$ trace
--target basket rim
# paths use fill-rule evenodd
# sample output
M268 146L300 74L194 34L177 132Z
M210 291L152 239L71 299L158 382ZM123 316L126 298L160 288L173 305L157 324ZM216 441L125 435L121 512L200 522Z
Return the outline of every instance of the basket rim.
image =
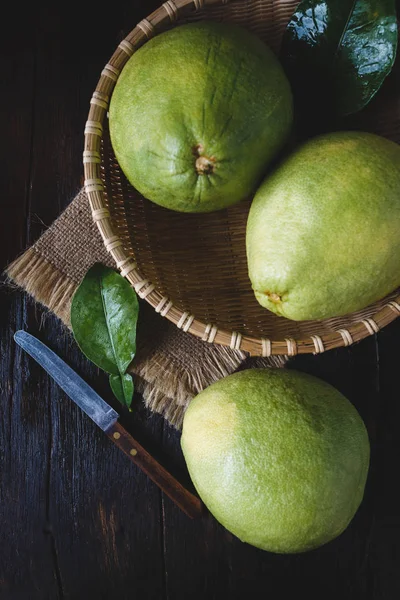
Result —
M328 350L351 345L377 332L400 316L400 294L390 300L371 317L352 323L348 327L324 334L297 338L276 339L247 336L235 331L229 332L211 323L204 323L175 304L166 296L162 295L140 270L133 258L126 253L121 239L116 233L111 216L105 201L104 186L101 174L101 142L103 134L103 122L106 117L112 91L123 67L135 51L148 40L185 14L203 9L208 6L227 4L230 0L167 0L149 16L138 23L120 43L103 69L100 78L90 101L90 107L84 131L84 148L83 155L84 177L84 187L88 198L93 219L97 226L107 250L114 260L121 275L127 279L140 297L145 300L163 317L175 324L178 328L207 342L229 347L234 350L246 352L251 355L267 357L273 355L293 356L299 354L318 354Z

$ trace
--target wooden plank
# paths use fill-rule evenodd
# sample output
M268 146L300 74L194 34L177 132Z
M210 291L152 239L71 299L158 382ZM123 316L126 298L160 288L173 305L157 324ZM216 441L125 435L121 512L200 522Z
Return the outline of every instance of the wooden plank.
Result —
M4 600L11 600L28 597L37 600L47 597L59 599L51 545L43 532L48 505L47 483L48 471L47 457L50 437L50 429L46 414L34 407L40 403L46 383L43 373L33 367L13 342L12 335L16 329L24 326L27 318L26 299L8 289L2 293L0 300L1 345L0 376L1 385L0 404L1 409L0 430L0 597ZM3 213L0 225L0 261L3 268L24 249L27 233L27 215L32 164L32 122L35 88L35 57L33 32L30 26L33 18L33 10L27 7L26 18L18 22L18 37L14 28L5 27L2 36L2 87L0 116L2 136L0 155L3 176L0 181Z
M0 257L2 270L24 247L26 236L26 207L28 199L32 149L32 120L34 96L35 61L33 33L28 26L28 20L21 23L21 39L16 39L13 31L7 28L2 37L2 84L0 122L2 137L0 148L0 157L2 168L2 176L0 180L0 186L2 213L0 243Z
M370 527L370 536L368 552L368 567L369 597L373 600L400 598L400 579L399 575L400 553L400 489L398 483L398 458L400 454L400 438L399 434L400 408L399 398L400 378L398 345L400 336L400 321L398 320L392 325L378 334L378 362L376 374L380 389L379 417L376 421L374 461L374 478L370 485L373 491L374 517Z
M1 306L9 318L9 328L1 343L1 380L4 385L1 396L2 412L0 438L1 467L0 476L0 520L2 524L0 534L0 597L5 600L27 597L40 600L45 597L59 599L57 580L54 564L51 544L45 533L48 508L48 457L50 441L50 429L46 412L39 408L46 393L47 382L42 372L28 361L26 356L16 349L12 341L11 330L23 326L25 312L22 300L13 299L10 306L3 300Z

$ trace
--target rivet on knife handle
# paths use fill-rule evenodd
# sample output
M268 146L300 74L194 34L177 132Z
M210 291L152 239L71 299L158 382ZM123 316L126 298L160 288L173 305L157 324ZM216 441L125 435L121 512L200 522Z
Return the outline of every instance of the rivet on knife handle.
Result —
M165 494L169 496L189 517L194 518L200 517L203 513L203 505L200 499L190 492L183 486L134 439L130 435L118 422L105 431L107 436L138 466L147 474L149 478L161 488Z

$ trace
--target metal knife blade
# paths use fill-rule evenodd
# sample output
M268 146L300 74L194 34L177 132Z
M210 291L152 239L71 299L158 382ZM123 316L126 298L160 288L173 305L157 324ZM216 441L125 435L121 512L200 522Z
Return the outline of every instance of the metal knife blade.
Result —
M58 356L44 344L39 340L27 332L21 330L14 333L14 340L20 346L33 358L38 362L65 392L103 431L106 431L114 425L118 420L119 414L98 395L81 377Z

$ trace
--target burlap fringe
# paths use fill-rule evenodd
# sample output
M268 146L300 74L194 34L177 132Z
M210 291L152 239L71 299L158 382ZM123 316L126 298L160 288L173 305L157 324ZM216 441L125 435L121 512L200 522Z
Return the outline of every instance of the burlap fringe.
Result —
M237 369L246 357L244 353L221 346L213 346L213 353L205 357L199 368L190 370L186 367L181 368L175 363L171 365L164 353L140 364L132 364L132 371L135 375L136 386L143 396L147 407L151 410L163 415L177 430L181 428L185 411L192 398L212 383L228 375ZM162 392L156 382L161 372L169 374L163 380L163 387Z
M30 248L21 256L8 266L6 273L11 283L16 284L22 288L37 301L56 314L69 328L70 324L70 312L71 300L78 284L56 268L32 248Z

